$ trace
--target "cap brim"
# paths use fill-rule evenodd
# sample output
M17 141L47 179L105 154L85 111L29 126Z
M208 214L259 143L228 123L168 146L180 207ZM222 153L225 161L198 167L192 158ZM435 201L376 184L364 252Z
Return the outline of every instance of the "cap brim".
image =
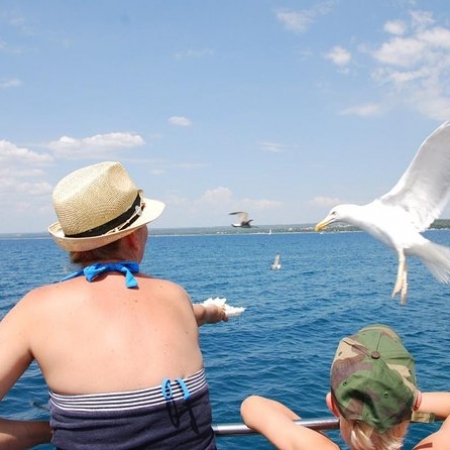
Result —
M130 234L137 229L157 219L161 215L166 205L161 201L145 198L143 198L145 206L141 215L130 226L123 230L98 236L77 238L73 237L66 237L59 222L54 223L48 227L48 230L57 244L66 251L86 251L101 247L117 240Z

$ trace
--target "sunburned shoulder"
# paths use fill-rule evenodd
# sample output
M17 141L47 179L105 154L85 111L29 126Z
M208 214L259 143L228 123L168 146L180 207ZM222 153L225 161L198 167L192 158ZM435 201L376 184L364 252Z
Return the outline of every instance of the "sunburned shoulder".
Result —
M176 283L166 279L156 278L146 275L139 274L138 281L139 282L142 280L144 286L147 283L160 289L164 289L165 291L169 292L173 295L177 294L184 296L188 296L188 295L184 288Z
M50 284L37 287L31 290L26 294L24 296L20 301L20 303L36 302L40 299L44 300L50 296L61 292L61 290L66 290L62 283L57 283L53 284Z
M44 286L35 288L27 293L14 305L12 307L9 312L13 314L15 318L16 317L25 317L27 316L34 317L42 311L46 309L45 303L51 298L56 296L50 293L54 290L53 285L44 285Z

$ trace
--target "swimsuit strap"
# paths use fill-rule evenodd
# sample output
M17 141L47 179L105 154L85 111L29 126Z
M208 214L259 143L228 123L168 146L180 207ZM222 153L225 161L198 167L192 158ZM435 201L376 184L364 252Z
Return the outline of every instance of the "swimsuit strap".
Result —
M98 275L108 272L119 272L125 274L126 284L126 288L134 288L139 286L136 278L131 274L139 272L139 263L132 261L124 261L126 262L106 263L97 263L87 266L80 270L66 276L60 281L65 281L85 274L87 281L92 282Z

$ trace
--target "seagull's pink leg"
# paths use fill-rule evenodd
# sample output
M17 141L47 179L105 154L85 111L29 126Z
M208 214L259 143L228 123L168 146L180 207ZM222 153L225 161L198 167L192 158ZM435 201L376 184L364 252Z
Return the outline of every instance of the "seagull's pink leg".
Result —
M407 268L406 259L403 251L399 251L398 256L398 260L399 262L397 276L395 285L392 294L392 298L399 293L401 293L401 302L402 304L406 303L407 291Z
M407 289L408 285L407 280L407 264L405 259L404 267L403 276L402 274L403 282L402 280L401 299L401 303L402 305L406 304L407 296Z

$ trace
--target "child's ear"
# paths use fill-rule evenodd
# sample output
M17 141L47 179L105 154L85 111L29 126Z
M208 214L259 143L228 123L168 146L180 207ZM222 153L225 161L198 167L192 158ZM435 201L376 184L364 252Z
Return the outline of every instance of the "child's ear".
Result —
M326 396L326 403L329 409L333 414L334 415L339 418L340 415L330 392L328 392Z
M413 411L415 411L419 410L422 400L422 395L421 391L417 390L416 392L416 396L413 408Z

